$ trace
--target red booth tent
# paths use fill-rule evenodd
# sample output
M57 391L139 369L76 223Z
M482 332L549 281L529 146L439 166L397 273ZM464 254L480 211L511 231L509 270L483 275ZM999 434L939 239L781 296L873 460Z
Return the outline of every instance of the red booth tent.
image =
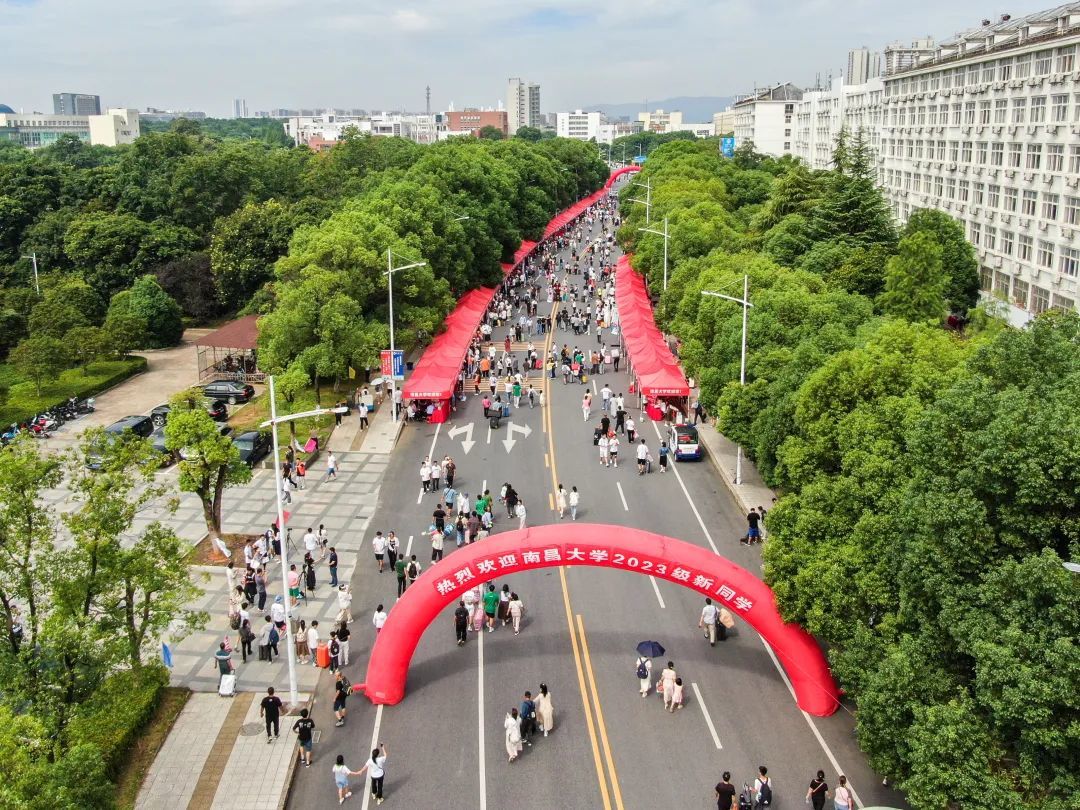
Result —
M579 201L553 218L545 230L543 238L548 238L559 232L590 207L601 200L608 193L618 177L631 172L640 171L639 167L624 167L612 172L604 187L600 190Z
M624 255L618 259L616 270L616 300L619 316L620 330L629 360L638 379L641 394L646 397L671 396L689 396L690 390L687 381L655 323L651 306L643 278L631 268L629 257Z

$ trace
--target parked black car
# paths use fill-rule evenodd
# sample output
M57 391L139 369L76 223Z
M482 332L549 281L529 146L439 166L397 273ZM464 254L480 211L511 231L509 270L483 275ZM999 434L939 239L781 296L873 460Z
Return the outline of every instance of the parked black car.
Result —
M269 433L264 431L248 431L232 438L239 451L241 460L251 468L271 451L271 437Z
M231 405L248 402L256 394L253 386L232 381L213 381L202 386L203 393L209 398L227 402Z
M228 412L225 404L222 400L209 398L205 400L204 404L211 418L216 421L227 421L228 417ZM164 403L151 410L150 417L155 427L162 427L165 423L171 408L170 404Z
M153 422L149 416L139 415L133 415L122 418L104 429L106 441L111 442L120 437L124 432L129 431L141 437L146 438L150 436L154 430ZM92 454L87 457L87 467L96 470L101 468L103 459L100 455Z

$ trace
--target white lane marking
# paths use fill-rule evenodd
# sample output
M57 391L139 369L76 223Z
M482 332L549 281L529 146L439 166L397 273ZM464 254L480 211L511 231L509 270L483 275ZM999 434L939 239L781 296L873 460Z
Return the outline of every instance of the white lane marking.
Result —
M491 443L491 427L490 420L488 421L487 432L487 436L486 443L489 444Z
M424 491L422 487L421 489L418 493L417 503L418 505L422 503L422 502Z
M707 708L705 704L700 690L696 682L692 682L691 686L695 694L698 704L700 707L709 730L717 749L722 751L722 745L719 737Z
M591 380L593 392L594 397L598 394L597 387L595 379L594 379L592 380Z
M478 719L478 752L479 774L480 800L479 806L480 810L486 810L486 754L485 731L485 709L484 702L485 698L484 679L484 633L482 629L477 635L478 645L478 704L479 708Z
M679 462L674 462L669 465L669 469L674 473L679 484L713 552L719 555L719 551L710 534L697 508L686 487L676 466ZM662 439L662 435L657 427L655 422L651 423L657 435L658 439Z
M379 704L377 708L373 731L368 751L373 750L379 746L379 734L383 711L383 704ZM363 788L363 798L361 810L368 810L370 799L370 776L365 773L365 782Z
M411 549L414 537L413 535L410 535L408 539L404 557L408 559L411 553Z
M843 774L848 772L842 769L836 758L821 734L811 716L805 711L800 709L800 711L836 773ZM758 636L775 666L794 701L796 699L795 691L787 675L771 647L759 633ZM857 807L862 808L863 803L849 783L848 786Z
M625 511L629 511L628 505L620 482L617 482L617 487L621 501Z
M666 609L666 606L659 589L656 581L654 577L650 574L649 578L652 584L653 589L660 605L661 609Z
M429 451L428 458L433 460L435 447L441 428L441 423L438 423L436 429L436 431L433 437Z

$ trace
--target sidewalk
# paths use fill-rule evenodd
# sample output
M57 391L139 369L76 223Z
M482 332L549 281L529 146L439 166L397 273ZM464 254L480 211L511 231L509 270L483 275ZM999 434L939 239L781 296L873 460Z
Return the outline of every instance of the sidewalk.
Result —
M742 476L742 484L735 484L737 461L737 445L718 431L714 424L700 423L696 426L707 457L714 466L735 500L745 514L753 508L763 506L767 510L771 509L776 493L764 483L754 463L748 459L744 451L741 468Z
M276 810L284 806L297 754L290 715L282 718L281 739L267 745L258 705L267 686L273 685L283 700L288 701L287 659L284 654L271 663L250 660L241 664L237 634L228 627L225 568L221 566L201 566L203 594L192 606L211 615L207 628L173 644L172 684L189 687L195 692L177 720L141 788L136 810L228 808L242 807L246 810ZM338 457L339 469L337 480L324 481L325 458L308 474L307 489L295 492L289 510L294 544L302 558L302 537L307 527L325 524L339 556L338 581L350 582L366 532L378 500L380 484L401 425L392 422L390 408L384 405L371 416L368 431L358 431L359 419L354 415L333 432L329 445ZM225 529L230 532L262 532L276 516L272 488L251 491L250 497L224 517ZM336 589L330 588L324 563L317 567L318 584L314 595L299 605L298 618L319 620L321 638L326 639L338 611ZM226 633L234 642L238 692L236 698L226 699L217 696L218 673L213 653ZM300 704L295 710L309 704L323 670L299 663L296 667ZM268 587L267 609L282 588L279 566L272 564L273 577ZM357 606L364 601L358 592L352 602L358 619Z

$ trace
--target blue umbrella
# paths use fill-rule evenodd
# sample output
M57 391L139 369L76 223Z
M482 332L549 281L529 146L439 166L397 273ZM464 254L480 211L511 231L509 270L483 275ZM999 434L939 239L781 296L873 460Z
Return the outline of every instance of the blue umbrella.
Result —
M641 641L636 648L638 653L644 657L655 658L663 656L667 650L659 643L655 641Z

